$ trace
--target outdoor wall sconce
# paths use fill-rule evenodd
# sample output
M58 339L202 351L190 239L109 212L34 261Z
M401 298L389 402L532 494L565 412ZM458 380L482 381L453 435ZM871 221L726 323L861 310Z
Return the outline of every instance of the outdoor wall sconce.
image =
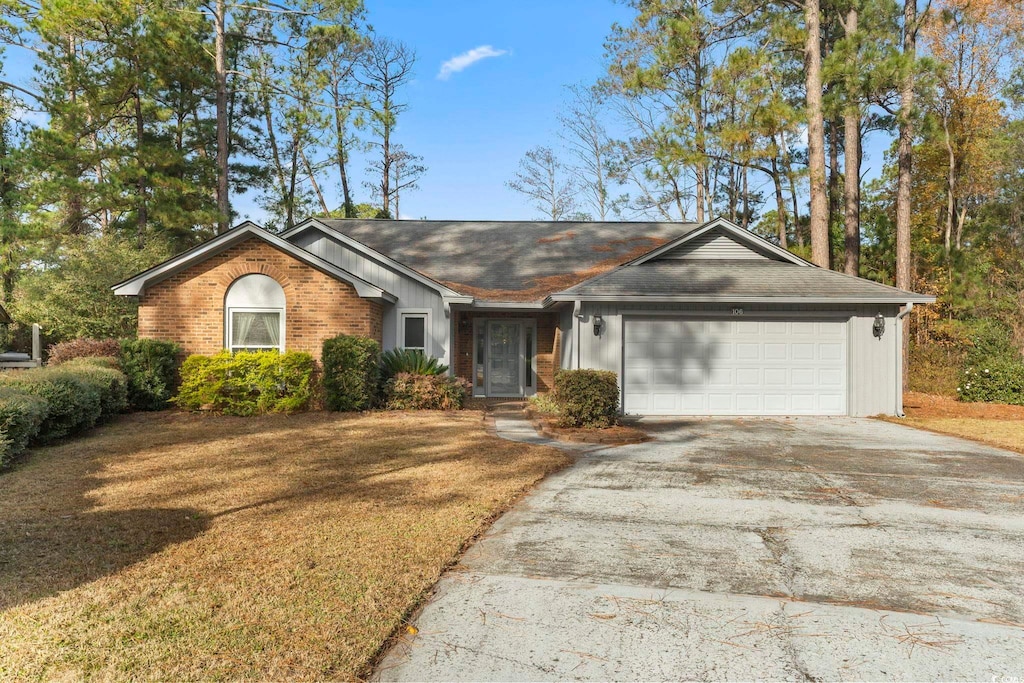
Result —
M872 330L874 337L879 338L879 339L883 336L885 329L885 318L881 313L877 313L875 317Z
M598 314L594 316L593 323L593 329L594 335L599 337L604 327L604 322L602 316Z

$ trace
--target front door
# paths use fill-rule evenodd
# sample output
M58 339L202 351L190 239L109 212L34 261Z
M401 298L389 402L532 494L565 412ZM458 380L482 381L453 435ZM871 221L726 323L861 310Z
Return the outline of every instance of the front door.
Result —
M522 337L522 322L487 321L487 352L487 396L521 396L523 392L522 380L523 374L521 341Z

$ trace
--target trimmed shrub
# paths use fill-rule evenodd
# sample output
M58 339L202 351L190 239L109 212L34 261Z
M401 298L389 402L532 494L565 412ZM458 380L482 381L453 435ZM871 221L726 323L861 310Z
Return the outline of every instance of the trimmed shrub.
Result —
M117 361L113 358L87 357L79 357L63 363L60 367L66 370L71 370L77 375L86 379L100 390L101 398L101 419L105 419L124 412L128 409L128 382L125 374L116 369Z
M385 352L381 355L382 377L384 382L401 373L430 376L435 375L442 375L448 372L448 366L441 363L435 358L427 356L423 351L410 349L396 349Z
M106 339L100 340L88 338L80 338L51 345L48 350L48 365L56 366L77 358L100 357L116 358L120 356L120 349L121 343L115 339Z
M94 426L102 415L102 386L73 369L65 369L61 367L46 367L36 369L0 374L0 386L12 388L44 399L47 403L47 410L41 424L36 442L43 443L53 441Z
M964 370L960 385L957 389L959 400L970 402L992 402L1019 405L1024 405L1024 361L1004 358L997 358L976 366L969 366Z
M121 368L128 380L128 399L131 409L149 411L166 409L174 390L177 376L178 364L177 357L181 350L179 346L171 342L149 339L127 339L120 342L120 360Z
M329 410L340 411L357 411L372 408L377 401L380 383L380 346L376 341L365 337L345 335L339 335L324 341L322 353L323 375L323 386L326 406Z
M463 379L446 375L426 375L407 373L398 373L385 384L385 407L390 410L456 410L461 409L471 388L469 382Z
M585 369L561 370L555 374L555 398L560 410L560 425L568 427L593 427L602 428L614 425L618 417L619 393L616 373L609 371Z
M180 407L192 410L208 409L230 415L245 416L275 412L293 412L307 408L312 397L315 362L310 354L299 352L288 352L281 354L276 351L242 352L232 355L228 350L212 356L192 355L181 366L181 384L178 395L174 400Z
M47 404L46 399L11 388L0 388L0 467L7 465L12 459L24 451L30 442L36 439L41 424L47 412Z

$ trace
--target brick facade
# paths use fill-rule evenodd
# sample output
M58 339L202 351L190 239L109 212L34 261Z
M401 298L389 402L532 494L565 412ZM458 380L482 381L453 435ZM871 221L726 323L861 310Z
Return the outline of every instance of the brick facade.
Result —
M218 254L146 289L139 299L138 337L169 340L180 344L188 354L214 354L225 347L224 301L228 287L242 275L258 273L271 277L281 285L286 298L285 321L285 350L306 351L319 360L323 340L341 333L367 336L382 343L383 306L377 302L360 298L351 285L334 279L257 238L250 238Z
M559 328L559 316L555 313L497 313L462 311L453 311L455 332L454 349L454 370L456 375L466 379L473 383L473 323L474 319L536 319L536 359L537 393L545 393L551 391L554 385L554 373L560 367L561 351L561 332Z

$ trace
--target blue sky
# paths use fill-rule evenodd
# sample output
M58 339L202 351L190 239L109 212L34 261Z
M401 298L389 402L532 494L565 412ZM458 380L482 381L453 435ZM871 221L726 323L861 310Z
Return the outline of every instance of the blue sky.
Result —
M415 79L403 92L410 109L400 117L395 139L413 153L422 155L428 169L417 190L402 196L402 217L441 219L528 219L537 217L524 200L506 187L525 151L536 145L554 142L559 104L565 100L564 86L579 81L591 83L602 74L604 40L614 21L628 21L632 13L624 5L607 0L488 2L392 0L367 2L368 20L378 33L412 45L418 55ZM480 60L445 79L438 78L443 63L482 45L505 54ZM354 160L354 171L361 173L366 161ZM241 197L237 203L239 210L252 203ZM367 189L358 187L359 198L368 200Z

